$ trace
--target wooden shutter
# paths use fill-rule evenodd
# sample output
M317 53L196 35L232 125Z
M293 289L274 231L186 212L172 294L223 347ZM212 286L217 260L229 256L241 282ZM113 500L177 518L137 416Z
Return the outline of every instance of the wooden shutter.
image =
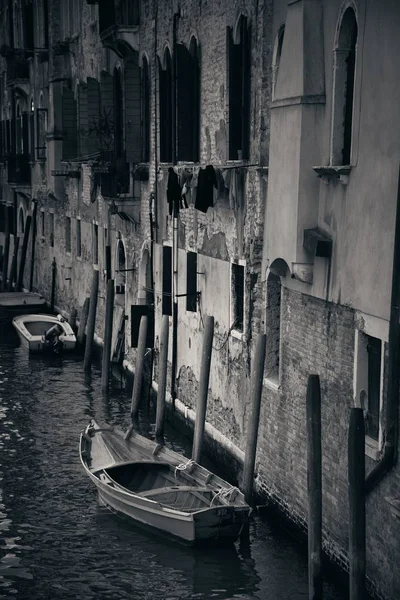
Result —
M193 146L192 155L195 162L199 161L200 143L200 70L199 57L197 51L192 57L192 82L193 96L192 100L193 110Z
M79 140L78 138L79 146L79 156L83 157L87 156L88 152L88 106L87 85L81 81L78 86L78 124Z
M197 253L193 252L187 252L187 287L186 291L187 295L186 300L186 310L188 311L197 312Z
M130 61L126 61L125 65L124 80L125 116L125 137L126 159L129 162L140 162L141 158L141 75L139 66Z
M187 48L182 44L177 44L176 48L177 56L177 156L178 160L189 161L193 161L193 134L194 130L193 125L193 91L193 69L191 56Z
M142 316L148 316L148 322L146 342L146 348L154 348L154 309L153 305L131 305L131 347L137 349L138 345L140 322Z
M229 154L228 158L233 160L238 159L238 150L241 149L242 123L242 56L241 45L235 45L233 41L231 28L227 27L227 42L228 64L228 103L229 125Z
M102 70L100 78L100 100L101 112L99 129L100 127L100 145L102 150L111 151L114 153L114 95L113 76Z
M172 248L169 246L163 246L163 262L162 285L162 314L172 315Z
M242 78L241 91L242 95L241 102L241 124L242 126L241 137L242 159L249 159L250 120L251 76L251 35L250 26L247 25L247 18L242 17L241 42L241 46L242 58L241 56L242 72L241 74Z
M77 106L73 91L66 86L63 88L62 103L63 137L63 159L70 159L77 158L78 150L77 121Z
M99 82L93 78L87 78L87 100L88 122L88 129L87 148L89 156L99 151L100 147L99 141L99 137L97 134L97 130L99 126L100 108L100 93Z

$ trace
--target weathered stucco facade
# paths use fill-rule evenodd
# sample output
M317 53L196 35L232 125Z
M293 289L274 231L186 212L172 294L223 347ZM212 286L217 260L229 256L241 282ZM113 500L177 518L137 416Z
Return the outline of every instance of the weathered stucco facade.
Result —
M95 333L102 340L107 274L116 279L113 348L122 322L125 326L124 365L131 370L136 362L131 332L138 327L134 307L145 304L154 323L154 379L157 383L159 341L163 314L170 314L168 385L184 418L192 421L195 415L205 317L211 314L215 320L206 432L241 464L246 439L253 354L257 333L267 332L267 348L256 467L256 488L303 528L307 520L306 386L309 373L321 376L322 408L324 545L329 555L346 568L348 543L347 502L347 436L350 407L363 406L367 424L367 473L379 462L385 444L391 287L400 144L397 108L400 102L399 53L400 8L395 0L374 3L367 0L153 1L18 0L1 5L1 185L0 243L3 259L9 238L8 276L17 236L20 256L27 215L36 214L34 245L29 241L23 284L42 293L62 311L78 310L78 320L95 271L101 272ZM395 500L400 497L400 473L396 465L367 496L367 572L371 586L382 599L400 597L400 522ZM177 290L173 278L173 204L167 201L176 175L185 196L177 220ZM214 178L206 193L198 182L210 167ZM173 316L173 299L177 305L177 320Z

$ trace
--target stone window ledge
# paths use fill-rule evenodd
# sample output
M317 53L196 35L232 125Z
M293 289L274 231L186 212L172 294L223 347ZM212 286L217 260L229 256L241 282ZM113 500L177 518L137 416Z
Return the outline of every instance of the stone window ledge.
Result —
M278 377L264 377L263 380L263 385L267 388L278 393L280 390L279 380Z
M365 454L370 458L375 461L378 461L380 456L379 442L376 440L367 435L365 437Z
M348 185L349 179L349 175L351 171L352 167L350 165L338 166L329 165L325 166L314 166L313 169L317 174L325 183L329 184L333 180L338 180L344 185Z

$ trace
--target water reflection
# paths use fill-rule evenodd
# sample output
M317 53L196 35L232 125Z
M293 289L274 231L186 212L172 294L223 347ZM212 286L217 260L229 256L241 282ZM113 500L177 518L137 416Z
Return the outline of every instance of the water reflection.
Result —
M63 599L108 600L131 599L168 600L205 599L226 600L232 599L297 600L307 598L307 571L305 555L283 531L273 529L270 523L256 518L250 525L250 546L239 542L232 546L191 548L149 532L112 514L98 505L96 493L80 465L78 454L78 434L91 417L125 428L129 421L130 393L122 389L119 381L114 381L107 398L101 394L100 372L95 365L90 377L84 377L82 361L77 357L30 358L14 337L0 333L0 598L15 598L31 600ZM189 456L191 443L166 426L166 441L171 446ZM324 598L338 600L342 595L331 586L327 586ZM149 414L141 414L140 422L141 431L149 431Z

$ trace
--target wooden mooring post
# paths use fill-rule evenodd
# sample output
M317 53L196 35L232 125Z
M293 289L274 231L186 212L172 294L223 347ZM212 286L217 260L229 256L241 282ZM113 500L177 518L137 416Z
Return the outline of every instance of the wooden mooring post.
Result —
M32 228L31 251L31 257L30 272L29 287L29 291L32 292L33 286L34 269L35 259L36 233L37 235L37 212L38 204L36 200L33 201L32 222Z
M204 436L205 425L208 393L209 380L214 330L214 316L207 316L205 320L205 327L203 341L202 358L200 376L198 398L196 409L196 416L192 454L192 458L195 462L199 463L201 459Z
M308 379L306 402L307 438L308 507L308 568L309 600L321 600L323 594L322 571L322 459L321 436L321 400L319 375L311 374Z
M68 322L75 333L76 331L76 326L77 310L74 308L72 308L70 314L69 312Z
M104 342L102 360L102 389L103 393L107 393L109 388L110 369L111 349L114 305L114 279L109 279L107 283L106 308L105 319L104 338Z
M92 357L94 337L98 295L99 281L99 272L96 268L93 272L89 310L87 326L87 332L84 357L84 371L86 372L90 371L92 362Z
M90 297L86 297L82 309L78 328L77 337L78 345L83 346L85 338L85 333L89 310L90 301Z
M265 360L266 338L266 334L259 334L257 337L254 359L252 367L251 388L251 408L248 421L243 478L243 492L248 503L252 495L257 444L260 410L261 405L262 387Z
M134 382L131 401L131 418L133 423L137 419L140 403L143 378L144 362L145 356L147 335L148 323L148 317L144 314L140 320L138 344L134 378Z
M359 408L351 408L348 442L348 483L349 505L349 572L350 600L361 600L365 598L366 552L366 522L365 499L365 430L363 409Z
M23 280L25 267L27 250L32 217L30 214L26 218L25 227L22 245L20 261L16 291L21 291L23 286Z
M12 259L9 277L8 285L7 289L12 292L14 282L16 278L17 270L18 253L19 247L19 237L15 235L14 238L14 246Z
M167 378L168 343L169 341L169 319L168 315L164 315L162 321L161 333L160 340L159 361L158 391L157 394L156 421L155 433L157 439L163 437L164 432L165 402Z
M51 293L50 308L53 313L54 310L55 302L55 298L56 278L56 270L57 272L55 256L54 258L53 256L53 260L51 264L52 272Z

